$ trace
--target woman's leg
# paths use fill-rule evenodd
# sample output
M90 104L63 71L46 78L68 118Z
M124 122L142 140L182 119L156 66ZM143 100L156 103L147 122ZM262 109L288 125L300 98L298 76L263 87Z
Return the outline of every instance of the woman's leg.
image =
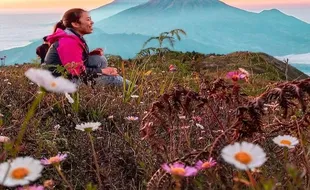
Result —
M90 55L88 58L88 60L87 67L96 68L105 68L109 65L108 64L106 57L104 55L100 56L102 55Z
M96 78L95 79L96 83L99 84L104 85L108 85L122 87L124 82L124 80L122 76L115 76L101 75ZM105 56L95 55L91 55L90 57L89 55L88 66L91 67L106 68L108 65L107 58L106 60ZM131 83L129 80L126 80L126 87L128 87Z
M124 81L123 77L118 75L119 76L112 76L104 75L100 75L102 76L98 76L95 80L97 84L105 85L109 85L114 86L122 87L124 83ZM131 83L130 81L126 79L126 82L125 83L127 88Z

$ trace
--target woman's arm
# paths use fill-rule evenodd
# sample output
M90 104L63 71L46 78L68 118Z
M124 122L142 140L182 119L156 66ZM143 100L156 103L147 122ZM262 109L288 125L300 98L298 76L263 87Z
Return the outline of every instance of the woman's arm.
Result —
M83 49L78 41L72 38L65 38L59 40L59 44L57 50L60 59L63 65L68 71L71 75L75 76L79 75L86 70L85 69L85 68L83 60Z

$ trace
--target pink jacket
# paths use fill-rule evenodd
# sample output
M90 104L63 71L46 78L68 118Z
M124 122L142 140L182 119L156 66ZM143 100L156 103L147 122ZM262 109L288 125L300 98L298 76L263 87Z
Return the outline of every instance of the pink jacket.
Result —
M70 74L74 76L80 75L81 73L85 71L85 67L83 59L83 51L84 53L86 47L79 37L74 34L67 33L63 30L61 29L57 29L55 33L47 37L48 42L53 43L58 41L58 46L56 46L57 52L60 60L63 66L66 66L67 69Z

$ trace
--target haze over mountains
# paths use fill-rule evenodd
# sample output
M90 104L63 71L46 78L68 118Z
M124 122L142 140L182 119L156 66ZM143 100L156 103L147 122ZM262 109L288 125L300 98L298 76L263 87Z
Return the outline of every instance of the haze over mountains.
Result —
M89 44L90 48L103 47L107 47L107 53L112 54L120 55L124 58L134 57L140 51L145 40L152 36L157 36L159 33L178 28L183 29L187 32L187 36L175 44L175 49L181 51L195 51L205 53L221 53L225 54L235 51L247 51L264 52L276 56L281 56L289 54L297 54L310 52L310 25L291 16L286 15L275 9L263 11L260 13L254 13L242 10L228 5L218 0L148 0L135 1L121 0L117 0L109 4L98 8L91 11L91 15L95 20L99 20L102 14L102 20L95 22L94 34L88 35L86 38ZM22 62L29 61L30 57L34 58L36 54L30 54L27 48L33 48L31 45L24 47L27 54L15 52L22 49L14 49L1 52L6 54L9 62ZM150 46L157 46L153 42Z
M93 21L96 22L111 16L118 13L122 11L138 5L144 3L148 1L146 0L114 0L114 1L108 4L102 6L95 9L91 10L91 16Z

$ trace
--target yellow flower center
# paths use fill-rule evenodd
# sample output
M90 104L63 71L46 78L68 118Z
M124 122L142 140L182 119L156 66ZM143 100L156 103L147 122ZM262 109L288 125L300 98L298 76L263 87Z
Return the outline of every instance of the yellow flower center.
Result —
M281 140L280 142L281 144L290 146L291 145L291 141L287 140Z
M53 88L57 86L56 82L52 82L51 84L51 88L52 86Z
M174 175L180 176L184 176L186 172L184 168L171 168L171 174Z
M13 179L22 179L28 175L30 173L28 169L27 168L19 167L21 168L17 168L12 171L11 176Z
M239 152L236 154L235 155L235 159L241 163L244 164L249 164L252 160L252 159L251 155L245 152L241 152L243 151Z
M57 163L61 161L59 157L55 156L56 157L51 157L49 160L50 163Z
M202 164L202 168L206 169L211 167L211 163L209 162L205 162Z

